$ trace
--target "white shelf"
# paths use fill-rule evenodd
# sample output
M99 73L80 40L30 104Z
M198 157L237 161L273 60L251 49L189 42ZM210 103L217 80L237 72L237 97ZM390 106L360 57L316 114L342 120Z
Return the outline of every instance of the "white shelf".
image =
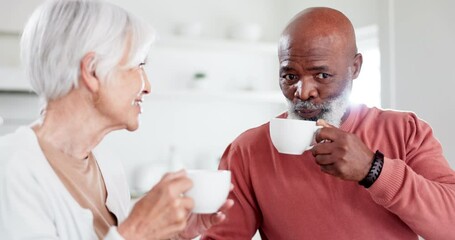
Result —
M175 49L175 48L184 49L210 50L231 52L230 51L242 52L246 52L258 54L277 55L277 43L267 42L263 42L245 41L230 39L215 39L193 38L160 38L156 40L154 47L166 49L170 48Z
M1 75L0 84L0 90L5 91L17 91L32 92L32 89L30 84L26 79L25 75L24 70L19 67L14 67L0 66L0 77Z
M149 99L163 100L170 101L168 100L181 101L181 100L188 101L227 101L245 103L267 103L286 104L285 98L280 91L243 91L239 90L235 91L228 91L206 90L197 90L189 89L187 90L165 91L152 91L150 95L145 97Z

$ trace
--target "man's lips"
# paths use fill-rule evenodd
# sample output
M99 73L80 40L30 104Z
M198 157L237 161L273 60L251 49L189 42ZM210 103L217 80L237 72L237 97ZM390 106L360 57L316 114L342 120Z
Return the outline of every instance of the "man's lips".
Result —
M308 119L313 118L319 115L322 111L321 109L317 109L313 110L309 109L295 109L295 112L301 117L305 119Z

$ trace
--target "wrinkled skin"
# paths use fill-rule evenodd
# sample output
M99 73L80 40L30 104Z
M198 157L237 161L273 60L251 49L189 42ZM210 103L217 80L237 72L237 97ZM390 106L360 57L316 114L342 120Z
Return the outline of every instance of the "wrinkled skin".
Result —
M183 170L175 173L169 173L164 176L159 183L154 186L134 207L130 215L118 228L119 233L127 240L132 239L192 239L203 233L213 225L224 221L226 217L224 212L233 206L233 200L227 200L217 213L211 214L194 214L190 213L195 204L191 198L184 197L181 195L192 187L192 183Z

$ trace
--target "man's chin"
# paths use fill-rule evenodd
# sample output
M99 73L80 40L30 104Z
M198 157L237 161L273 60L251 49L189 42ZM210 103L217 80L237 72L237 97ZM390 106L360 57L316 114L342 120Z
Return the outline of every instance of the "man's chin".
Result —
M289 110L288 113L288 118L291 119L303 120L312 121L316 121L320 119L322 119L326 121L328 123L334 126L339 127L340 125L341 119L335 119L332 117L330 117L330 113L328 112L323 112L317 115L318 116L308 117L303 117L293 110Z
M320 109L315 110L310 111L304 110L296 110L295 113L298 116L302 119L307 120L313 121L317 121L321 116L324 112L324 110Z
M292 119L303 120L313 121L317 121L320 117L319 115L313 116L303 115L298 113L297 111L293 110L289 110L288 113L288 118Z

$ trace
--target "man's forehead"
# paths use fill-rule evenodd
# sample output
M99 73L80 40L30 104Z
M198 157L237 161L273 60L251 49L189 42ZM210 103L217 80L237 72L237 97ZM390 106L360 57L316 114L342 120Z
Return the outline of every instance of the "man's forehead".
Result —
M328 56L342 52L344 52L343 45L344 41L340 37L335 34L331 35L300 36L296 37L290 34L286 34L281 37L279 45L278 52L280 58L293 56L298 57L319 57Z
M293 45L289 45L285 47L281 48L280 46L278 53L280 59L297 58L304 58L313 59L318 60L316 59L326 58L333 55L336 55L339 51L330 47L322 46L308 46L295 44Z

